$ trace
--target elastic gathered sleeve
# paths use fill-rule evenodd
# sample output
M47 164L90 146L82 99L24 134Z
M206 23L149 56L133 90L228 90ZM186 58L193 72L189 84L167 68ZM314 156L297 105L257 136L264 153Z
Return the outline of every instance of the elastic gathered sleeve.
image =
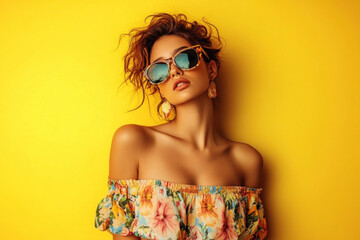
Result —
M116 234L124 236L129 236L134 234L132 230L134 223L134 207L135 197L129 194L129 187L126 181L112 180L108 178L108 194L102 198L98 205L96 210L95 223L96 228L102 231L107 231Z
M260 197L260 192L263 190L260 188L253 192L249 192L246 196L247 197L246 212L246 231L242 234L240 239L251 240L261 240L266 238L268 232L267 228L267 224L264 207L262 201Z

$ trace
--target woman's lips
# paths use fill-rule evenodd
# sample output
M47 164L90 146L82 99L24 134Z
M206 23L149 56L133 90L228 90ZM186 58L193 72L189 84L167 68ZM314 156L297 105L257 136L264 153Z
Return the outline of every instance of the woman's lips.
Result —
M190 84L189 82L184 82L184 83L180 85L173 90L178 91L179 91L184 89L188 87Z
M187 88L188 85L189 87L190 81L184 78L178 78L180 79L176 80L173 86L173 90L181 90L185 88L185 84ZM180 83L184 83L182 84L181 85L177 87L177 85Z

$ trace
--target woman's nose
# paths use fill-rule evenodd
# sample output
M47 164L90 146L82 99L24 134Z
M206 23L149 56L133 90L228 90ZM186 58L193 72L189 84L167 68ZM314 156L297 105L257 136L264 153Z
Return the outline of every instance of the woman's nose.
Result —
M181 74L182 72L182 70L177 67L172 61L170 64L170 76L173 77L177 75L177 74Z

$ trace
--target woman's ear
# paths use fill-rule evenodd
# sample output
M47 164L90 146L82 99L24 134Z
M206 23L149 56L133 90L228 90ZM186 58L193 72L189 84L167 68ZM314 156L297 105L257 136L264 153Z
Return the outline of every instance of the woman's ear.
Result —
M208 65L208 71L210 80L214 80L216 78L217 74L217 66L215 61L213 60L212 59Z

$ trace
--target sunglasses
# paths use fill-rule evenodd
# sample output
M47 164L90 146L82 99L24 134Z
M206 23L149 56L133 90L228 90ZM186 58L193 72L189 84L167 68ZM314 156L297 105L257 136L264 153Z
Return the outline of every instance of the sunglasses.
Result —
M179 69L184 70L190 70L196 68L200 64L201 56L202 58L202 53L210 60L209 56L206 53L203 48L199 45L195 45L180 50L172 57L168 59L157 61L153 63L146 67L143 73L144 77L152 84L156 85L161 83L168 79L170 71L170 62L173 62Z

